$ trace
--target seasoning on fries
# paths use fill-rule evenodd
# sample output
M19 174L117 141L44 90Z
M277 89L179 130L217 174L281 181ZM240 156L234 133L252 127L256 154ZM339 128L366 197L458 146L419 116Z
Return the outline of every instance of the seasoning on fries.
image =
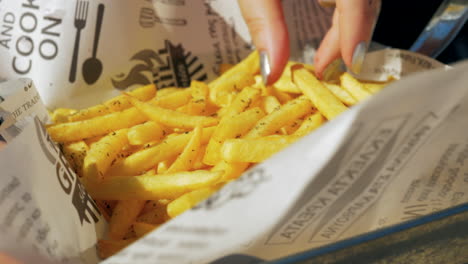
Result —
M257 51L253 53L237 65L225 65L221 67L222 75L208 84L193 80L189 88L172 87L159 90L155 85L148 85L120 95L101 104L81 110L59 108L52 113L55 124L47 126L50 137L62 145L62 151L109 222L108 236L98 242L99 255L103 258L109 257L162 224L188 210L218 190L225 183L238 177L251 165L261 162L319 127L325 122L336 117L347 109L381 90L385 83L362 83L346 72L334 80L321 81L316 78L311 66L290 62L278 82L266 88L260 80Z

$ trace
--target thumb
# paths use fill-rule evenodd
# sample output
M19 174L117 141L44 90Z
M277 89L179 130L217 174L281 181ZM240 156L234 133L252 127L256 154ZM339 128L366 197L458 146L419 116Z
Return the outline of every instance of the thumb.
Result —
M260 53L265 52L268 58L270 69L267 80L263 80L267 84L272 84L280 77L287 62L289 57L289 38L280 0L238 0L238 1L242 14L249 29L252 40L257 49Z

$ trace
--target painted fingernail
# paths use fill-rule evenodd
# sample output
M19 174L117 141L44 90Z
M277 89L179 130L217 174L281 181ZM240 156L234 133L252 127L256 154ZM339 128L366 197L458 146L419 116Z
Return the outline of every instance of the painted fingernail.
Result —
M271 72L271 69L269 60L268 55L266 51L262 51L261 50L259 60L260 58L260 68L262 79L264 84L267 85L269 76Z
M365 58L367 50L367 43L364 41L362 41L355 47L352 59L351 71L355 74L359 74L361 72L362 68Z

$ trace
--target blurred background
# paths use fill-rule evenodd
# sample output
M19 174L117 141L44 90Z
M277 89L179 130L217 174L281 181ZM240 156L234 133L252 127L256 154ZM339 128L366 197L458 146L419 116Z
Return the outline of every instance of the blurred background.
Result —
M382 0L382 6L380 15L374 33L373 40L382 44L396 48L405 49L409 49L424 29L438 8L444 1L440 0ZM436 59L447 64L453 63L464 59L468 59L468 23L465 24L456 37ZM468 0L458 0L457 2L464 4L468 4Z

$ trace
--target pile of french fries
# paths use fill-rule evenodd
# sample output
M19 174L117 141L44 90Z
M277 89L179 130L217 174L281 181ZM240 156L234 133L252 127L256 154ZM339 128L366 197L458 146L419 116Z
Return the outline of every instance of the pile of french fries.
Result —
M208 84L192 80L190 88L167 88L158 90L154 85L143 86L98 105L83 110L57 109L52 113L53 124L47 127L50 137L60 144L64 154L109 223L108 237L97 242L101 258L110 256L167 221L189 209L215 192L226 183L235 179L251 166L264 160L315 129L327 120L333 119L353 105L369 97L383 88L385 84L362 83L346 72L335 80L324 82L315 77L311 66L290 62L278 82L271 86L264 86L259 75L258 53L254 52L237 65L223 65L224 74Z

